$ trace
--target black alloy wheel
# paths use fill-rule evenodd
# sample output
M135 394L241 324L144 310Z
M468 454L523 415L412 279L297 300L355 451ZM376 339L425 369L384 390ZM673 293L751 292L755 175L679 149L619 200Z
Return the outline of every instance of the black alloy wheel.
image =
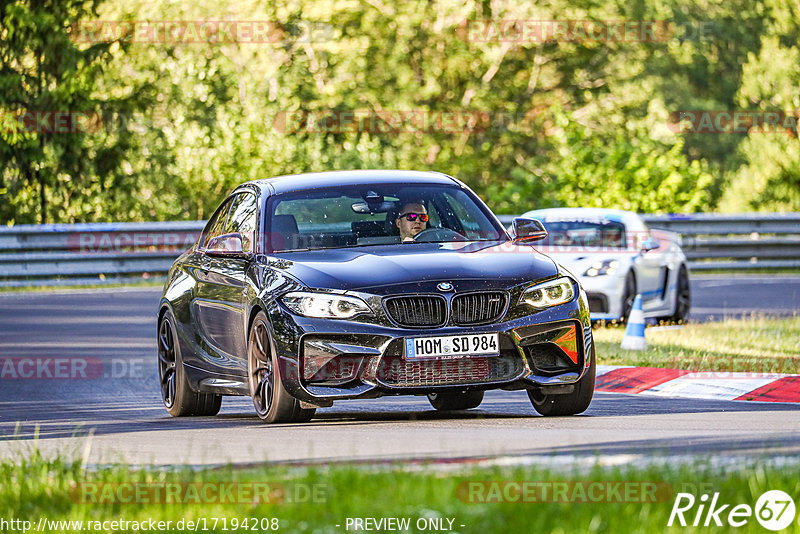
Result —
M171 311L166 309L161 319L158 329L158 368L162 400L167 411L173 416L213 416L219 412L222 400L222 395L196 392L190 386L183 364L175 326L176 322Z
M280 423L303 422L309 421L315 413L316 408L302 408L299 400L291 396L282 385L282 373L272 344L266 315L260 311L255 318L251 327L248 344L248 383L255 410L260 419L268 423Z

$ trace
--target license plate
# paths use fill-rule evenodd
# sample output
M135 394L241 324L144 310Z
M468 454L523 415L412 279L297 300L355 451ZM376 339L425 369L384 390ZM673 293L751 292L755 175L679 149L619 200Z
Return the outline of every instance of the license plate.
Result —
M489 334L476 334L449 336L406 338L406 348L405 353L407 359L435 358L449 358L476 355L499 355L499 337L497 333Z

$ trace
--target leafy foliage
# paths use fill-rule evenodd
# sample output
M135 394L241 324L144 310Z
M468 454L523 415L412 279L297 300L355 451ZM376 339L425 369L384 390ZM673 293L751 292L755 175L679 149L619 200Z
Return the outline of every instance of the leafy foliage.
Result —
M762 128L761 134L754 131L740 144L738 154L743 163L732 173L731 182L720 204L727 209L734 211L764 210L779 211L800 210L800 141L798 137L797 112L800 108L800 47L782 45L778 36L764 38L760 54L750 54L744 68L743 82L738 94L741 105L765 111L794 111L794 117L787 115L781 122L788 129Z
M553 145L551 152L520 166L512 181L493 193L491 197L502 199L499 204L502 211L521 212L529 209L531 198L546 199L540 207L573 206L618 208L647 213L683 210L699 211L708 205L710 196L707 189L714 182L706 163L696 160L689 163L682 153L682 144L680 140L670 146L655 140L645 132L640 131L614 137L600 135L561 112L556 111L556 126L550 138Z
M40 0L29 2L18 0L0 5L0 111L4 123L0 135L0 220L10 222L33 222L37 215L40 222L92 219L103 214L107 201L128 192L106 178L107 174L120 166L131 144L126 137L89 136L84 132L95 131L93 118L102 113L125 113L143 104L142 94L132 85L120 94L99 93L96 81L108 67L114 53L124 54L125 47L115 42L96 43L82 48L70 40L70 23L96 14L96 3L84 0Z
M495 211L510 213L557 205L598 205L652 212L682 212L718 209L800 209L797 139L790 136L681 134L669 129L670 111L703 109L797 109L798 35L796 6L779 0L687 0L608 2L551 0L533 4L412 0L404 3L302 0L283 5L246 0L234 3L145 1L16 0L1 7L0 107L7 111L55 109L98 111L105 117L101 131L70 135L19 131L12 123L0 131L0 223L20 223L44 220L58 221L199 219L207 217L225 193L245 180L288 173L333 169L398 168L439 170L459 177L484 197ZM77 43L69 39L70 23L93 20L277 21L277 41L264 43L101 42ZM537 41L484 38L473 30L486 20L656 20L670 23L658 39ZM409 111L421 114L461 113L481 116L480 127L417 129L407 126L394 131L284 127L281 119L298 110L318 116L377 110L396 118Z

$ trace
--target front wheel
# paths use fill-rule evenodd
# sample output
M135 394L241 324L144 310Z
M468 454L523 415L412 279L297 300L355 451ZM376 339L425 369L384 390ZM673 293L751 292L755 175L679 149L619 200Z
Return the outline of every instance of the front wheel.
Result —
M315 409L303 409L300 405L300 401L290 395L283 386L281 378L282 374L278 359L270 341L270 335L266 315L259 311L251 327L248 343L248 380L250 392L256 412L260 419L268 423L281 423L304 422L310 420L315 413Z
M673 315L662 318L663 321L670 323L681 323L685 321L691 306L691 295L688 272L685 265L681 265L678 275L676 285L675 305Z
M220 410L222 399L221 395L199 393L192 390L189 384L183 364L177 336L175 319L171 311L167 310L161 318L158 329L158 366L162 401L169 414L175 417L184 416L212 416L217 414Z
M457 391L455 392L435 392L427 395L430 404L438 411L451 411L472 409L478 407L482 402L484 395L484 391Z
M620 320L621 322L626 323L631 312L637 291L636 277L631 269L626 278L622 302L622 314Z
M575 385L574 391L569 394L550 395L544 394L539 390L528 390L528 395L535 410L540 414L544 416L574 415L584 412L589 406L593 397L595 383L596 365L594 347L592 347L591 362L590 366L584 375Z

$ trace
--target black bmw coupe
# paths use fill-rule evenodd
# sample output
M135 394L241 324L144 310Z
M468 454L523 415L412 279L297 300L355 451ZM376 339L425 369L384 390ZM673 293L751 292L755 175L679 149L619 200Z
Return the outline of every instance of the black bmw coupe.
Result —
M511 236L483 202L465 184L444 174L393 170L324 172L279 177L243 183L228 196L209 220L196 244L177 259L169 271L158 311L158 366L163 403L171 416L216 415L224 395L249 395L260 418L271 423L308 421L319 407L329 407L337 399L374 398L389 395L426 395L436 410L462 410L477 407L488 389L526 390L535 410L546 416L582 413L591 403L595 379L595 356L586 296L573 276L530 245L547 234L538 220L515 219Z

